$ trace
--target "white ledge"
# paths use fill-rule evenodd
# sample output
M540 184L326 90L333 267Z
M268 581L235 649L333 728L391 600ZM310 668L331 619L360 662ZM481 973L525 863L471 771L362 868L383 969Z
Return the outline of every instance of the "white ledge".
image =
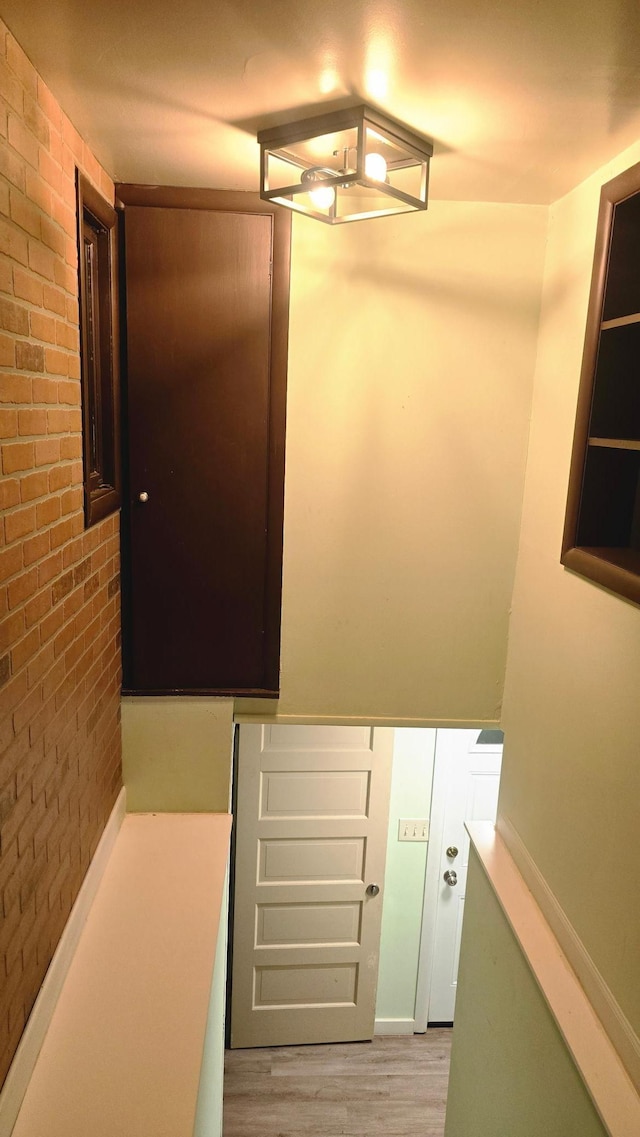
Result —
M194 1126L220 910L228 852L230 816L219 814L150 814L125 817L73 959L13 1131L13 1137L109 1137L192 1137Z
M636 1137L640 1132L640 1098L616 1050L610 1040L544 916L534 899L505 844L490 822L473 822L466 826L482 866L586 1086L601 1120L611 1137Z

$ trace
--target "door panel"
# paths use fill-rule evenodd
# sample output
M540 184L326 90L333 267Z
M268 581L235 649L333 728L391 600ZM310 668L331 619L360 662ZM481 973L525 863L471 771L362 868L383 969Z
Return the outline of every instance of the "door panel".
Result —
M188 202L193 191L157 191L176 197L176 205L136 204L135 187L118 187L125 200L127 403L129 446L129 552L130 568L125 687L137 691L244 691L277 689L279 630L281 524L273 510L282 497L284 401L274 386L284 385L284 375L275 375L272 363L274 328L272 265L274 253L274 216L252 208L253 195L236 195L237 209L216 208L217 195L209 193L210 208L178 206L181 192Z
M368 883L383 884L386 852L388 806L393 730L320 727L267 727L244 725L240 728L231 1012L231 1047L242 1047L365 1039L373 1036L382 898L365 893Z
M502 751L502 745L477 745L478 730L438 730L436 740L434 779L434 798L432 815L439 813L441 825L432 829L429 856L437 861L435 887L433 901L436 907L433 956L428 1016L430 1022L453 1022L470 844L464 823L475 820L496 821ZM458 881L453 885L446 884L444 877L445 872L455 873ZM447 855L447 850L458 850L453 856ZM427 869L428 879L431 874L431 859Z

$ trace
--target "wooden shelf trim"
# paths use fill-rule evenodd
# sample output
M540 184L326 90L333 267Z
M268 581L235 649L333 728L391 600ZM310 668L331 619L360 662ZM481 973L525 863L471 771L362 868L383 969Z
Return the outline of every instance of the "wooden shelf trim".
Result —
M640 313L634 313L626 316L605 320L601 322L601 330L606 330L629 325L640 323Z
M596 437L591 435L588 439L588 445L612 449L619 449L631 451L640 451L640 440Z

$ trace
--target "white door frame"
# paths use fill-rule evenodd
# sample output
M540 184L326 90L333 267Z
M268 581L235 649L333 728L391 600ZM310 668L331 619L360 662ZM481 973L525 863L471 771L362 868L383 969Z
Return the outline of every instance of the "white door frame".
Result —
M433 779L426 869L415 1006L415 1033L425 1033L428 1026L436 930L437 900L442 860L442 850L447 794L448 770L445 761L438 762L438 740L436 732ZM502 745L493 743L480 746L476 743L471 749L489 753L502 751ZM465 727L461 729L478 730L478 735L483 728Z

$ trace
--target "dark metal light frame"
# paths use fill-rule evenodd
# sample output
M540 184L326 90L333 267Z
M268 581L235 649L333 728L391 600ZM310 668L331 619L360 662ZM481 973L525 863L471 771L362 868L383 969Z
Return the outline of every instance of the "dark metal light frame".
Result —
M319 115L261 131L258 136L261 152L260 195L264 200L274 202L328 224L333 225L375 217L427 209L429 165L433 150L432 143L406 126L375 109L363 104L351 108ZM333 177L323 160L321 185L335 189L334 204L323 213L308 203L309 181L301 178L290 185L272 188L269 183L269 159L274 158L303 172L320 168L294 152L297 143L332 134L338 134L347 130L355 130L357 139L355 164L347 170L337 171ZM420 190L416 195L368 176L365 169L367 130L382 132L390 144L402 150L405 156L388 166L393 171L409 167L420 167ZM389 198L389 204L383 208L361 209L345 215L338 214L338 189L355 185Z

